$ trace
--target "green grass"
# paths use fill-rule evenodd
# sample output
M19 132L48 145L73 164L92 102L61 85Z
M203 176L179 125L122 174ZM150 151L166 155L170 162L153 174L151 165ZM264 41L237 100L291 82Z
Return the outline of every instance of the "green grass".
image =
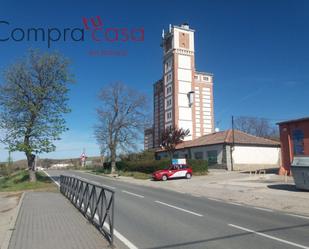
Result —
M120 176L132 177L136 179L141 179L145 180L146 179L150 179L150 175L145 173L133 171L116 171L116 175L117 174ZM89 172L90 173L98 175L104 175L106 176L110 175L110 170L108 169L101 169L103 168L99 169L88 170Z
M2 177L0 179L0 192L22 191L25 190L40 190L42 189L51 191L56 189L55 185L52 183L51 179L42 172L36 172L37 181L35 182L30 182L29 179L29 172L26 170L18 170L8 176Z
M145 180L146 179L150 179L150 175L145 173L139 172L127 172L119 171L118 174L120 176L125 176L132 177L136 179L141 179Z

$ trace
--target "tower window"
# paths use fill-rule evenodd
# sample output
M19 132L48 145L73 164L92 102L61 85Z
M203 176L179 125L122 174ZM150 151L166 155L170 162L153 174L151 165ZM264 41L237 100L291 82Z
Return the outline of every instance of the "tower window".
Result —
M167 88L167 94L171 93L172 89L172 87L170 86L168 87Z
M170 100L169 98L167 101L167 107L171 106L172 102L171 98Z

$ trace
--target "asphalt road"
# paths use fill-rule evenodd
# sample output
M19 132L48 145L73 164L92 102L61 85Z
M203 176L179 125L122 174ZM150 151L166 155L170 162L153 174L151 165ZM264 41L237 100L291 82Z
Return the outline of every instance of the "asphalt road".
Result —
M115 239L117 248L143 248L148 249L177 248L186 249L190 248L211 249L249 249L256 249L260 248L267 249L284 248L289 249L298 248L309 249L309 217L296 216L268 209L259 209L235 203L230 203L203 197L196 197L189 195L161 189L140 186L109 178L76 171L66 171L50 170L46 172L56 180L60 174L75 175L103 184L115 190L115 228L118 234Z

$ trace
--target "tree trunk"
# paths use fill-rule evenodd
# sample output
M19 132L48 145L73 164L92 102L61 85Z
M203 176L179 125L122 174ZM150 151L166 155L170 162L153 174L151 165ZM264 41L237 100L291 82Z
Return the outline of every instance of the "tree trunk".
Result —
M111 174L115 174L116 172L116 155L115 151L111 151Z
M168 153L169 157L171 161L171 163L174 158L174 152L176 151L172 150L169 150Z
M116 172L116 163L117 162L113 161L111 163L111 174L115 174Z
M29 174L30 182L36 182L36 174L35 170L31 170L33 169L29 170Z
M27 156L28 167L29 173L29 178L30 182L36 182L35 165L35 155L34 155L30 153L25 155Z

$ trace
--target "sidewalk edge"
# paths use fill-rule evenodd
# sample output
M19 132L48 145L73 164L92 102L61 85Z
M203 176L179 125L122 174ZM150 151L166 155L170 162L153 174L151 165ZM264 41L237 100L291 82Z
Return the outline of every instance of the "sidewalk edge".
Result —
M9 225L9 227L4 238L3 242L1 246L1 249L8 249L9 247L10 241L13 233L15 229L14 229L16 224L17 218L19 214L20 210L23 200L25 193L26 192L23 192L18 204L18 205L15 210L13 214L13 216Z

